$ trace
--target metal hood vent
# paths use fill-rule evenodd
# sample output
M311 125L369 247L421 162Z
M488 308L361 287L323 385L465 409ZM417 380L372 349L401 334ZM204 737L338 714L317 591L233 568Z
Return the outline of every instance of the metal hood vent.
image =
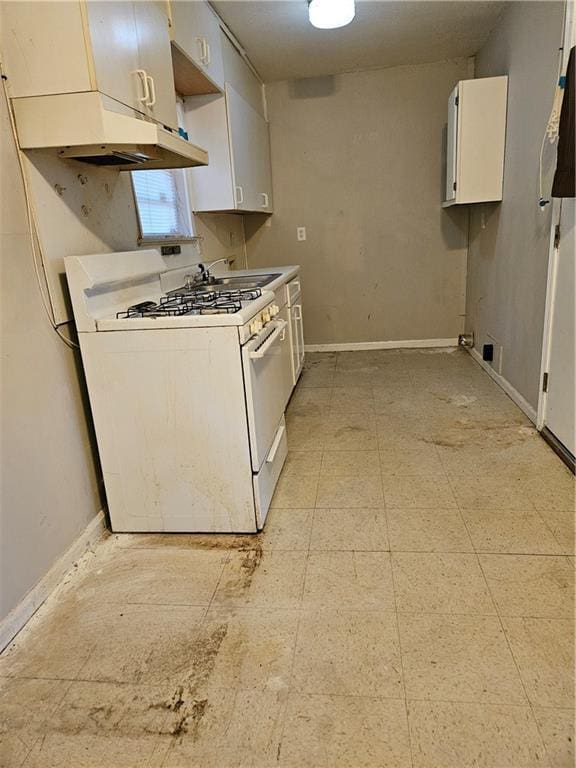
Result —
M99 166L114 167L120 170L137 170L194 167L208 164L208 153L157 123L146 120L132 110L97 92L80 93L16 98L12 101L15 116L20 148L24 150L30 149L55 148L60 156Z

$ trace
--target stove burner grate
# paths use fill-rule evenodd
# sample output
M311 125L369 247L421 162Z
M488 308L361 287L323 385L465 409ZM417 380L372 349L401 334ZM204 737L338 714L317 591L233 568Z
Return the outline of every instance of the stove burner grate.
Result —
M125 319L151 317L165 317L189 315L224 314L231 314L239 311L242 307L242 301L254 300L262 295L260 289L239 289L228 291L176 291L167 296L161 298L159 303L149 301L138 303L115 315L119 319Z

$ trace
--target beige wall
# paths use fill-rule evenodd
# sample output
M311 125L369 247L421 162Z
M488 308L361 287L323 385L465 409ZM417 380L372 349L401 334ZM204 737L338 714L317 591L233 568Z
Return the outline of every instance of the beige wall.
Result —
M43 310L34 273L22 191L14 146L9 130L5 100L0 94L1 187L0 218L0 327L1 331L0 386L1 429L0 472L0 619L4 617L36 583L81 532L101 507L96 466L85 408L82 376L77 355L64 345L50 328Z
M489 334L503 345L502 375L533 407L537 407L538 398L551 217L551 205L542 213L538 207L538 167L540 146L553 99L557 68L557 56L562 34L562 2L516 2L509 5L503 17L476 59L476 76L509 75L509 90L503 203L472 207L470 231L467 296L467 328L474 332L476 345L480 351L484 343L490 343ZM554 150L547 147L544 165L546 179L544 188L549 191L555 156Z
M245 217L248 259L250 267L296 263L302 265L306 340L308 344L455 338L463 329L467 231L466 210L441 210L443 141L449 92L457 81L468 76L468 61L459 60L425 65L409 66L267 85L267 97L270 121L275 214L267 227L263 216ZM306 226L307 241L296 242L296 227Z
M102 507L101 482L80 358L65 345L52 330L43 311L33 266L20 174L3 94L0 94L0 169L0 399L1 430L0 471L0 621L12 610L60 557ZM55 274L54 290L66 297L66 286L61 259L63 255L136 247L137 227L134 205L127 175L60 160L51 152L32 152L31 170L34 177L34 202L40 214L43 247ZM225 256L236 258L236 268L245 264L242 216L204 216L196 221L198 234L202 236L203 259L207 261Z

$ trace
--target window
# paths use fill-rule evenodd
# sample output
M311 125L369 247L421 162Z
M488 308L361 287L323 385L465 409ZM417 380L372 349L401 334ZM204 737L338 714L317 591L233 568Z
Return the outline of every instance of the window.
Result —
M148 241L180 240L194 237L187 190L185 172L182 168L173 170L148 170L136 171L131 174L139 221L141 240Z

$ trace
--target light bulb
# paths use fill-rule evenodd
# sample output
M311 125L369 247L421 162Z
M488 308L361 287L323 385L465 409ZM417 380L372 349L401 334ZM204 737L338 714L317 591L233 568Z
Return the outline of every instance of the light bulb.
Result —
M341 27L347 25L354 19L355 13L355 4L354 0L310 0L308 9L310 23L314 26L320 29L331 29Z

